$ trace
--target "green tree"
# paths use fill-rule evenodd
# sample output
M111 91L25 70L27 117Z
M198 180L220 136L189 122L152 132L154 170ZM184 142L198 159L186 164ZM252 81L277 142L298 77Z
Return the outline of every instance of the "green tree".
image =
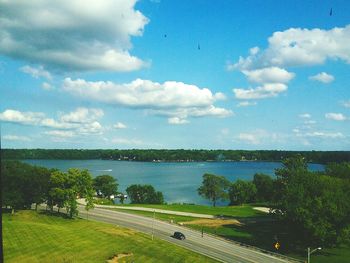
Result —
M212 202L214 207L216 206L216 202L219 200L227 200L228 196L227 191L229 187L230 183L226 178L222 176L218 176L211 174L204 174L203 177L202 185L198 188L198 194L211 201Z
M255 185L256 189L256 201L262 202L271 201L273 197L273 191L274 193L273 184L273 179L268 175L258 173L254 175L253 184Z
M277 208L280 213L281 218L286 222L291 232L297 235L299 240L310 246L314 245L331 246L344 242L350 239L350 203L347 201L350 194L350 187L349 180L340 178L333 175L334 169L328 170L324 173L316 172L311 172L305 169L305 163L298 158L293 158L286 161L287 165L280 169L286 177L279 178L278 181L282 183L278 186L282 189L279 196L279 202L277 202Z
M101 193L103 197L107 197L108 198L112 195L113 195L117 194L118 186L117 180L113 177L109 175L99 175L93 179L93 185L95 190L98 194Z
M155 191L154 187L151 185L145 185L133 184L135 185L130 185L126 190L127 193L131 201L131 203L142 204L163 204L164 202L163 194L160 192Z
M255 184L249 181L237 180L237 181L231 184L229 191L230 205L242 205L242 204L251 202L255 201L257 190Z

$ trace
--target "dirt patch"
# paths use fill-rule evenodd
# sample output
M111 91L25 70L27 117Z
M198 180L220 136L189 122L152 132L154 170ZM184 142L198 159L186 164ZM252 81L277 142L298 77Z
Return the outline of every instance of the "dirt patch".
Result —
M133 253L120 253L115 255L110 259L105 262L110 263L117 263L132 262L130 261L131 259L129 258L133 256Z
M241 226L242 224L242 223L235 219L199 219L197 220L189 221L185 222L181 222L181 224L186 225L198 225L210 227L218 227L228 225L234 225Z

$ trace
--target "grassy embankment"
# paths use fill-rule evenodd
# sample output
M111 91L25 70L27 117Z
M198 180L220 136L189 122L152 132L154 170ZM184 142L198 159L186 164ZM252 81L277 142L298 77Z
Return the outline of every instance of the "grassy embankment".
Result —
M118 227L112 225L79 219L70 219L39 213L32 211L20 211L12 216L7 213L3 213L3 226L4 250L5 262L76 262L104 262L115 255L128 255L117 262L215 262L215 261L182 248L168 242L156 239L153 242L148 235L124 228Z
M215 215L222 215L232 217L232 219L223 220L219 219L206 219L202 220L197 218L167 214L155 213L155 218L161 220L177 223L182 223L186 226L200 231L203 229L204 233L216 234L222 237L276 252L273 246L275 242L275 236L277 236L282 246L278 253L284 254L298 258L305 259L306 252L300 251L296 252L290 245L291 241L289 237L288 226L282 224L275 220L270 215L254 210L252 206L248 205L242 206L220 207L213 207L194 205L182 205L178 204L164 205L123 205L126 206L135 206L177 211L206 214ZM344 246L340 248L325 249L312 255L313 262L318 263L335 262L344 263L348 262L350 255L350 246ZM153 217L153 212L115 209L118 211L133 213L150 217Z

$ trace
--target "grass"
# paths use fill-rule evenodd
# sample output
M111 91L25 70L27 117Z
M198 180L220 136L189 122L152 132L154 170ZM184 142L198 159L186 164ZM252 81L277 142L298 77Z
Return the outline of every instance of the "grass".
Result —
M290 235L288 231L288 227L281 223L275 220L269 215L258 217L244 217L238 219L245 224L239 225L235 224L221 225L215 227L211 226L195 225L185 225L188 227L200 231L203 229L204 233L208 233L220 236L231 240L240 242L289 256L301 259L302 260L306 259L306 251L297 251L291 246ZM331 262L344 263L348 263L350 256L350 245L336 248L323 249L319 252L312 254L312 263L327 263ZM173 223L187 222L197 220L197 218L167 214L155 213L155 218L161 220L169 222L172 220ZM123 210L123 212L131 213L151 217L153 217L153 212L129 210ZM280 251L276 251L273 246L275 242L275 236L277 237L281 245ZM120 209L112 209L115 210L120 211Z
M5 262L9 263L14 262L58 262L103 262L117 254L128 253L132 253L132 256L123 258L120 262L215 262L215 261L162 240L156 239L153 242L148 235L124 228L118 227L112 225L79 219L69 219L57 216L48 215L31 211L20 211L13 215L6 213L3 214L3 232L4 252Z
M141 204L125 204L116 206L126 206L130 207L134 206L139 207L153 208L167 210L186 212L205 214L212 215L221 216L221 215L225 216L238 217L251 217L265 215L265 213L255 210L252 205L234 206L225 206L215 207L199 205L185 204L173 204L163 205Z

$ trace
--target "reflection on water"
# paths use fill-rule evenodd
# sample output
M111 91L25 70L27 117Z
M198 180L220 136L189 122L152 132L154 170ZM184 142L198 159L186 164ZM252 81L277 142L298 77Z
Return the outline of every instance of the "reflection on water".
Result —
M233 181L238 179L251 180L255 173L263 173L274 176L274 169L281 167L281 164L277 162L211 162L189 163L163 163L141 162L115 161L107 160L26 160L27 163L33 164L50 168L56 168L65 171L71 168L88 169L93 176L104 174L108 174L117 178L119 185L119 190L124 191L130 184L151 184L159 191L163 192L165 201L169 203L184 203L211 204L209 202L198 195L197 190L201 183L203 174L208 173L225 176L228 180ZM309 164L310 170L323 170L324 166L317 164Z

